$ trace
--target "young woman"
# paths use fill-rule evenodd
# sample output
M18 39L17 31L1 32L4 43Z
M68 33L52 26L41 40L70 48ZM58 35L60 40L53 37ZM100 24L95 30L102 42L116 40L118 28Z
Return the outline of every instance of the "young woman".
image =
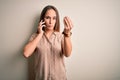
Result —
M58 10L53 6L52 5L48 5L43 9L41 13L39 25L36 33L33 34L30 39L28 43L25 45L24 50L24 56L27 58L33 54L34 52L35 58L35 79L38 80L67 80L65 67L64 62L64 56L68 57L69 56L71 55L72 47L71 39L70 39L72 32L71 34L71 30L73 26L73 25L69 17L64 17L64 21L63 19L64 24L64 28L63 33L60 33L60 29L59 16Z

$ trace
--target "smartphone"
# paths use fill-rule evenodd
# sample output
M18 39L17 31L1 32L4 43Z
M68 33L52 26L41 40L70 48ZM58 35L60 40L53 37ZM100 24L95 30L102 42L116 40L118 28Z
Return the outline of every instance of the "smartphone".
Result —
M42 30L45 31L45 26L43 26ZM44 22L44 19L41 21ZM42 24L42 25L46 25L44 24L46 23Z

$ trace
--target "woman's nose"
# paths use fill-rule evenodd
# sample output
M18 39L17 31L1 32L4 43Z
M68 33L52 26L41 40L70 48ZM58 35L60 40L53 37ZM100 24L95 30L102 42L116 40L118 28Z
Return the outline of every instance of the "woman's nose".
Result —
M53 21L51 18L49 22L51 25Z

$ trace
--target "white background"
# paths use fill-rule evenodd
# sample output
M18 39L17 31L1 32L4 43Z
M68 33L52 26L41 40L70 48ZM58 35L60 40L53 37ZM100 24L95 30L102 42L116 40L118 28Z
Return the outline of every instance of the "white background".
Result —
M56 6L60 14L61 28L61 33L63 29L63 18L64 16L68 16L72 19L74 26L73 30L72 31L72 37L73 49L71 57L65 58L65 62L67 71L68 80L120 80L120 0L0 0L0 80L27 80L28 78L28 60L23 57L23 48L24 46L27 42L32 33L36 30L41 10L48 4Z

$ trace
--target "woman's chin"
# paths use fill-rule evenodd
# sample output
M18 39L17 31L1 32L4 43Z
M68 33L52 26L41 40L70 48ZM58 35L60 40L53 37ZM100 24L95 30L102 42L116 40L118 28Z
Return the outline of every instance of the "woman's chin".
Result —
M53 30L53 28L51 27L46 27L46 30Z

